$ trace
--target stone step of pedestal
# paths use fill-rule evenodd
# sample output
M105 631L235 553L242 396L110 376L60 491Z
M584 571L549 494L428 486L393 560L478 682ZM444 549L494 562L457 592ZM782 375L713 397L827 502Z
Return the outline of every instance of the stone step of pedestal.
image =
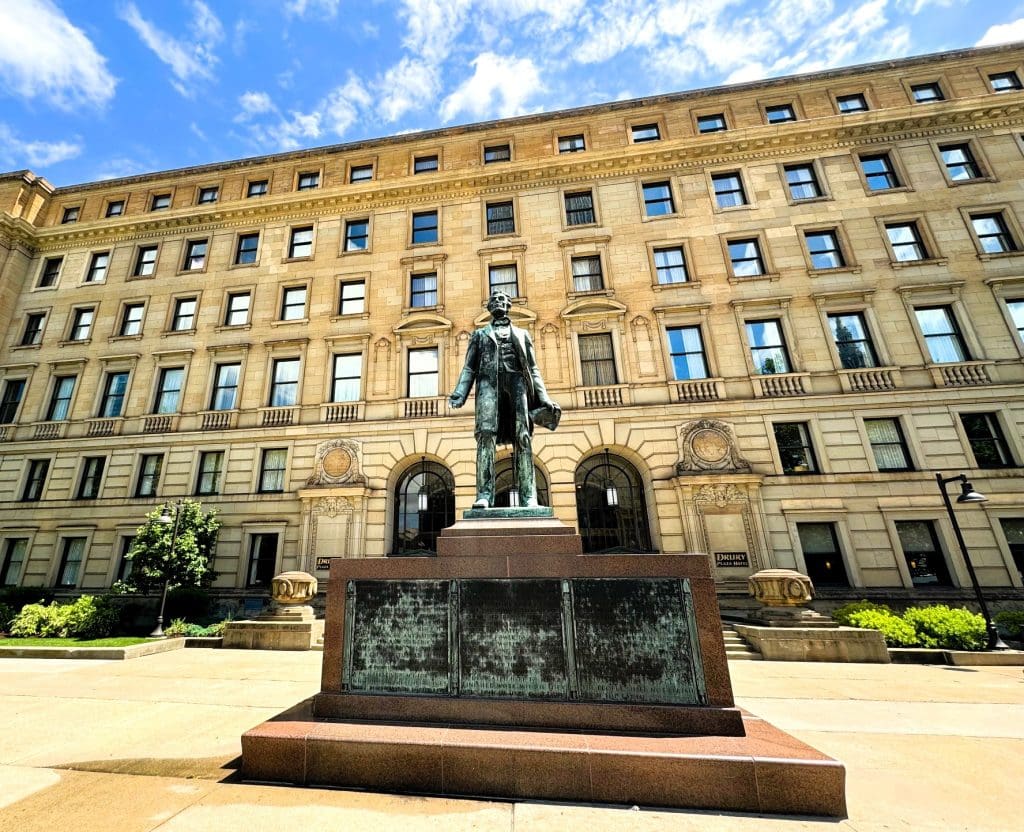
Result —
M723 624L722 628L723 638L727 660L732 661L755 661L762 660L762 655L758 652L752 649L748 644L731 626Z

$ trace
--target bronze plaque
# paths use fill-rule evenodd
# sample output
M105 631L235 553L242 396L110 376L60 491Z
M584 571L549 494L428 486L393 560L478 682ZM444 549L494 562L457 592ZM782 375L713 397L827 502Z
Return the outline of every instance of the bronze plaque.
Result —
M575 654L580 700L698 705L706 702L703 673L700 661L695 619L687 581L678 579L576 579L571 581L575 638Z
M346 639L345 652L348 689L354 692L447 693L449 689L449 581L350 581L348 585Z
M471 696L564 699L569 696L562 603L562 581L558 580L465 580L459 582L459 631L460 693Z

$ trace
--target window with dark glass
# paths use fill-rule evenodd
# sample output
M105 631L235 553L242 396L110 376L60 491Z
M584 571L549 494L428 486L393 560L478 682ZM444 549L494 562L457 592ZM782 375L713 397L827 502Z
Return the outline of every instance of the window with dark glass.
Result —
M79 574L84 557L86 541L86 537L67 537L62 539L61 557L57 579L57 586L63 588L72 588L78 586Z
M578 335L581 364L582 382L584 387L606 386L618 384L611 334L606 333Z
M913 586L950 586L951 582L948 568L937 538L933 521L906 520L894 522L904 557L905 557Z
M172 414L178 412L181 391L184 378L184 367L164 367L159 370L157 387L153 410L154 414Z
M881 154L863 155L859 157L861 168L869 190L874 191L882 191L901 187L901 183L897 175L891 157L886 153Z
M306 318L307 286L286 287L282 292L281 321L287 321L301 320Z
M50 461L49 459L34 459L29 462L24 488L22 492L21 501L32 502L41 500Z
M822 522L796 523L798 534L807 572L814 586L829 587L847 587L849 583L834 523Z
M418 212L412 215L412 244L437 243L439 238L438 229L438 211Z
M309 227L295 228L291 230L288 254L289 258L298 258L311 257L313 249L313 226L307 226Z
M94 318L95 310L92 308L80 308L73 311L71 328L69 332L69 341L85 341L89 339Z
M632 142L637 143L656 141L661 139L659 125L656 123L631 125Z
M55 376L51 394L46 413L46 421L61 421L67 419L77 376Z
M841 249L837 232L833 230L820 230L818 231L806 231L804 235L812 269L819 270L842 268L847 265Z
M519 297L517 269L516 264L491 265L488 269L489 291L490 296L499 291L503 292L511 298Z
M130 576L134 562L128 557L135 540L135 535L124 535L119 539L121 540L120 553L118 564L117 577L117 581L124 581Z
M43 268L38 285L41 288L51 287L55 285L60 274L63 257L54 257L45 259Z
M593 256L575 257L571 259L571 264L573 283L573 292L599 291L604 289L603 275L600 256L594 255Z
M785 166L784 170L791 198L795 201L819 198L823 195L821 188L816 176L813 164L796 164Z
M645 215L651 217L666 215L675 213L675 207L669 182L657 182L655 183L646 183L642 185Z
M454 480L449 470L437 463L423 460L407 469L400 478L394 493L395 517L391 556L432 556L436 554L438 534L455 521L455 491Z
M486 203L486 219L487 235L515 234L514 210L512 200L503 202L491 203Z
M742 206L747 204L747 199L743 186L741 177L739 173L724 173L711 176L717 204L719 208L728 208Z
M235 258L235 265L252 264L257 261L260 233L250 233L244 234L238 236Z
M369 235L369 219L362 219L346 220L345 227L345 239L344 250L348 252L351 251L364 251L368 249Z
M898 223L886 224L885 228L894 257L897 262L910 262L928 259L928 253L916 222L911 221Z
M876 353L862 313L858 312L828 314L829 325L843 369L857 369L879 366Z
M937 82L924 83L911 85L911 91L913 99L915 103L929 103L944 100L945 97L940 86Z
M342 282L340 285L338 315L362 314L366 312L365 297L365 280Z
M484 147L484 163L488 164L500 162L506 162L511 160L511 152L509 143L500 145L488 146Z
M981 170L968 144L939 145L941 157L949 179L954 182L961 182L981 178Z
M298 175L297 186L297 190L301 191L318 188L320 181L320 176L319 172L303 172Z
M1018 337L1021 342L1024 343L1024 299L1012 299L1005 302Z
M878 471L908 471L913 469L909 451L899 419L893 418L864 419L864 425Z
M73 206L65 208L62 215L61 224L70 224L78 221L80 214L80 206Z
M145 307L144 303L133 303L123 306L121 322L118 333L121 337L136 336L141 335L142 331L142 325Z
M796 121L796 115L793 106L790 104L769 105L765 109L766 118L769 124L775 124Z
M133 277L150 276L154 274L157 257L158 246L140 246L137 251L137 255L133 272Z
M236 363L216 365L215 370L214 384L211 399L210 410L233 410L236 406L240 372L240 364Z
M217 202L219 194L219 187L204 187L199 190L197 202L200 204L209 204Z
M248 183L246 193L247 198L257 197L266 195L268 192L268 180L255 180Z
M1011 71L995 73L989 75L989 79L992 90L996 93L1002 93L1020 90L1022 87L1021 81L1016 72Z
M1014 461L998 419L994 413L960 413L960 419L978 468L1001 468L1014 466Z
M1021 579L1024 580L1024 518L1000 518L1000 522L1010 553Z
M666 329L674 380L706 379L708 375L707 365L701 331L698 325L689 326L671 327Z
M687 282L689 278L687 268L683 246L662 247L653 249L653 255L658 285L668 285Z
M727 130L727 126L724 114L711 114L698 117L697 122L698 132L702 134L718 132Z
M4 385L3 394L0 398L0 425L10 424L14 422L26 385L26 379L6 379Z
M918 307L914 309L915 315L928 349L930 360L935 363L951 363L971 360L952 309L948 306L938 306L936 307Z
M168 210L171 206L171 194L167 193L162 194L154 194L151 199L150 210L153 211Z
M276 565L278 542L278 533L262 533L250 535L249 567L247 577L247 587L269 587L273 577L276 573Z
M95 499L99 496L102 477L105 465L105 457L85 457L83 461L76 499Z
M25 319L25 325L21 339L19 343L20 346L34 346L40 344L46 316L45 313L29 313Z
M414 158L414 173L417 174L431 172L436 172L439 168L439 160L437 154L433 154Z
M975 214L970 215L972 226L982 251L987 254L996 254L1016 251L1018 247L1009 230L1005 219L1001 213Z
M801 422L777 422L772 425L782 468L784 474L795 474L814 473L818 471L818 467L807 423Z
M438 302L438 285L436 272L419 274L412 274L410 278L411 282L410 289L410 307L419 308L436 306Z
M790 373L791 367L780 320L776 319L746 321L745 327L755 372L759 374L767 374Z
M141 458L135 492L137 498L156 496L163 462L164 454L144 454Z
M568 153L579 152L585 150L585 140L583 134L575 134L558 138L558 149L559 153Z
M731 240L727 243L732 270L735 277L739 278L759 276L766 273L758 239L752 237L751 239Z
M294 406L297 402L300 367L300 358L295 358L274 359L272 366L272 380L269 401L269 407L275 407Z
M196 494L201 496L219 494L220 480L223 464L224 455L222 451L205 451L200 453L196 490Z
M439 372L438 351L436 347L412 349L408 350L408 394L409 398L420 397L433 397L438 395L439 383Z
M107 373L100 404L98 416L104 418L112 418L121 416L128 383L129 373L125 371Z
M373 165L353 165L350 169L350 183L355 183L369 181L373 179Z
M240 293L229 293L224 326L238 326L247 324L249 320L249 316L251 297L250 292L244 292Z
M195 318L197 307L197 299L193 297L188 298L176 298L174 304L174 312L172 318L171 327L172 331L186 331L194 329L195 325Z
M566 217L566 224L570 226L594 224L596 221L592 191L566 193L564 197Z
M840 113L851 113L867 111L868 107L866 99L864 95L859 93L836 96L836 102Z
M331 402L351 402L360 400L362 360L362 353L333 355Z
M86 274L85 281L91 283L104 281L107 273L109 262L109 252L97 252L92 255L89 267Z
M0 587L16 585L18 581L26 555L28 538L8 538L5 542L2 564L0 564Z
M108 203L105 214L107 218L121 216L124 212L125 205L124 200L116 200Z

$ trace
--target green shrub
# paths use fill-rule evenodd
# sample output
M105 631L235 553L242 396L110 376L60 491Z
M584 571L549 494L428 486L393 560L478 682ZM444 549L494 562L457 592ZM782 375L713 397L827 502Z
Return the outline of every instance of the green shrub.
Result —
M48 606L41 604L27 604L13 619L10 626L10 636L15 637L26 637L95 639L108 636L113 632L118 620L117 612L105 597L83 596L69 604L52 603Z
M229 623L230 619L212 624L205 628L206 630L205 635L209 637L223 637L225 625Z
M1020 610L1009 610L997 613L993 619L1002 633L1007 637L1013 639L1020 639L1024 638L1024 609Z
M6 632L10 622L14 617L16 613L15 609L11 606L0 601L0 632Z
M893 611L886 605L879 604L865 600L850 603L837 608L832 614L832 619L844 626L858 626L850 624L850 620L853 615L866 610L890 613Z
M915 629L922 647L958 650L982 650L988 644L984 618L963 608L951 608L945 605L932 605L925 607L909 608L904 614L904 620Z
M170 637L186 637L190 638L205 637L221 637L223 634L223 628L226 622L220 622L207 626L188 622L183 619L179 618L172 621L170 625L164 629L164 633Z
M913 626L887 609L864 608L848 617L849 626L881 631L888 647L908 647L919 646L918 638Z

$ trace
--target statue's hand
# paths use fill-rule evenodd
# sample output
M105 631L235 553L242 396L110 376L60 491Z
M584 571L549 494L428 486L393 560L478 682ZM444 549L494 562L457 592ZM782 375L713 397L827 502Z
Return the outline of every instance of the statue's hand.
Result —
M452 393L449 398L449 404L454 409L459 409L466 403L466 396L455 393Z
M549 399L545 399L541 401L541 405L553 411L553 412L560 413L562 409L558 404L553 401Z

